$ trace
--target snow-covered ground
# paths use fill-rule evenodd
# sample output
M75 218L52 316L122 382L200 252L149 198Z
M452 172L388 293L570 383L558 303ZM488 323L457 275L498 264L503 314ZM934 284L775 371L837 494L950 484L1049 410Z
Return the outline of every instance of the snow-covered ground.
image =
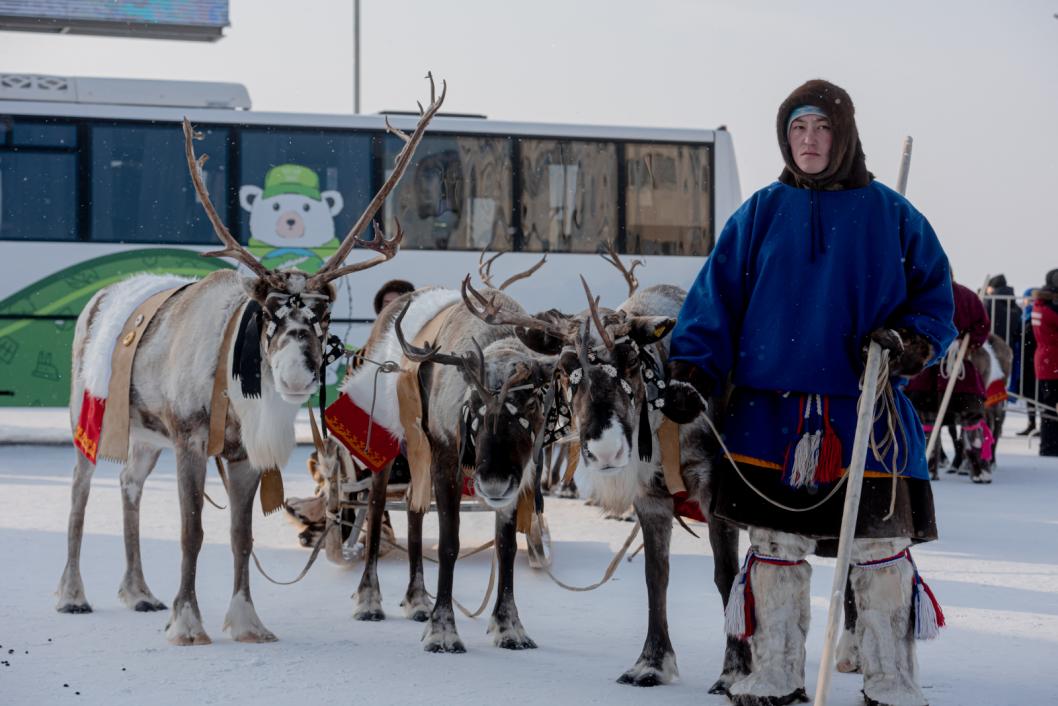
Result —
M0 445L0 705L71 703L120 704L422 703L463 705L508 703L725 704L727 699L705 693L719 672L723 643L720 599L712 585L712 561L707 543L675 529L668 614L681 675L674 685L645 690L615 684L615 678L636 660L645 634L646 610L642 556L621 566L612 582L591 593L567 593L530 567L521 553L516 569L516 590L521 619L540 649L520 652L496 649L485 634L487 619L456 619L469 652L462 655L427 655L420 646L421 625L404 619L398 604L408 580L404 558L395 552L382 559L380 573L387 621L363 624L350 618L358 571L335 567L322 558L301 584L275 587L253 572L253 590L259 616L281 641L263 645L234 644L221 630L232 582L227 513L205 506L206 542L199 561L198 595L212 646L172 647L164 640L165 613L133 613L115 595L124 568L117 466L100 464L88 508L82 568L92 615L60 615L54 611L54 592L63 568L72 448ZM1058 459L1039 459L1023 439L1004 438L994 485L973 486L966 477L947 475L934 485L942 540L916 549L917 563L943 604L949 625L938 641L920 644L921 680L931 704L1058 704ZM554 545L555 573L568 582L596 581L631 525L606 519L579 501L548 499L547 509ZM144 570L154 593L167 602L176 594L180 559L177 502L173 459L167 452L147 484L142 507ZM256 550L268 570L278 578L294 577L308 556L281 513L263 518L255 517ZM808 690L814 689L833 562L813 558L812 629L809 635ZM485 553L458 563L455 596L469 607L479 603L489 574L489 557ZM491 513L466 513L462 522L463 547L475 546L492 535ZM285 474L289 495L310 494L311 483L303 467L308 448L299 447ZM829 703L841 706L860 704L860 676L837 674ZM218 478L211 471L207 491L220 503L225 495ZM426 523L426 547L436 547L437 525L432 515ZM435 583L436 567L426 564L428 587ZM1007 428L1020 429L1024 418L1013 418ZM394 518L399 537L403 535L403 517Z

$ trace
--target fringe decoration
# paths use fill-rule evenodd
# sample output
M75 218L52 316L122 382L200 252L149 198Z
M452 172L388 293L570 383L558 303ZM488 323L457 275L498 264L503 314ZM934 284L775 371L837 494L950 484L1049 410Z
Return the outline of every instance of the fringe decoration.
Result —
M648 463L652 460L653 450L652 441L653 437L653 433L650 426L648 402L645 395L641 407L637 441L639 458L643 462Z
M842 472L842 459L843 453L840 439L830 424L829 409L829 397L824 402L823 409L824 431L814 478L816 484L826 484L835 482L841 478Z
M285 495L281 473L278 468L266 469L262 474L260 484L260 498L263 514L267 516L283 507Z
M790 560L759 554L754 547L750 547L740 571L733 584L725 611L725 630L727 635L743 641L753 635L756 629L755 608L755 600L752 588L751 573L753 566L758 562L776 566L794 566L805 563L804 559Z
M261 394L261 364L262 364L260 335L261 304L251 299L246 306L236 336L232 359L232 377L241 381L241 392L244 398L259 398Z
M829 397L824 401L823 395L809 395L801 398L797 434L801 436L792 449L788 448L784 465L783 481L791 488L813 487L834 482L840 479L842 474L842 448L840 439L829 423ZM814 401L816 413L811 412ZM815 427L815 431L809 431L808 427Z
M915 617L915 638L921 640L930 640L938 637L940 628L945 627L945 618L940 605L929 586L923 581L916 568L913 580L914 585L913 606Z

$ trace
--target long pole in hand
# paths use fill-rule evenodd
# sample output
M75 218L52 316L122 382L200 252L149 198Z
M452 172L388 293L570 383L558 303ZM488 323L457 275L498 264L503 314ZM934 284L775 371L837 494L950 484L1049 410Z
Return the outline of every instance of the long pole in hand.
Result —
M879 374L882 363L888 358L888 352L883 352L878 344L870 342L861 393L858 404L858 416L851 458L848 470L848 478L825 636L815 692L814 706L826 706L831 676L834 670L835 655L849 569L862 488L869 434L873 425L875 404ZM904 139L896 189L903 195L906 191L913 140L909 135Z

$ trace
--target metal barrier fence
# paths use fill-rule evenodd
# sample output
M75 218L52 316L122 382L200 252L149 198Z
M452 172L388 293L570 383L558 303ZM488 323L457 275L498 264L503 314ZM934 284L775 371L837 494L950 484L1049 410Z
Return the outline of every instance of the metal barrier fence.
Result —
M991 321L991 332L1004 340L1014 352L1014 364L1019 372L1014 388L1008 387L1009 392L1025 403L1029 411L1048 418L1058 418L1058 412L1052 407L1043 404L1040 400L1039 382L1033 372L1026 375L1026 371L1034 371L1033 351L1035 350L1035 339L1032 330L1031 318L1025 316L1026 310L1030 311L1033 304L1032 300L1024 296L1012 295L986 295L981 298ZM1030 384L1026 385L1027 378L1031 379Z

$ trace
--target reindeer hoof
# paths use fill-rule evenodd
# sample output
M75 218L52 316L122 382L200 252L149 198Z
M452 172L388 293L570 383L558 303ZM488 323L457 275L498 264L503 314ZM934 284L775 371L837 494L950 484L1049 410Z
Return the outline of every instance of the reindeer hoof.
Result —
M423 623L429 620L429 610L424 608L425 609L419 609L412 612L406 617L411 620L417 622Z
M167 636L168 641L175 646L183 646L206 645L212 644L212 641L207 634L203 633L188 634L184 633Z
M353 616L355 620L370 622L377 622L385 620L385 614L383 610L378 608L371 608L367 609L356 611Z
M638 675L634 675L630 672L626 672L617 679L617 683L642 687L652 687L661 685L664 683L656 672L650 672Z
M465 646L461 640L457 639L451 642L427 642L424 646L424 651L435 653L449 653L458 654L467 652Z
M709 689L707 693L719 695L729 695L729 688L730 684L721 676Z
M68 603L57 606L57 612L71 614L84 614L91 613L94 611L86 601L85 603Z
M134 611L139 612L154 612L167 610L167 606L159 601L153 601L141 600L135 604Z
M259 631L255 632L248 632L233 636L233 640L237 642L259 644L279 641L278 638L271 631L265 630L263 632Z
M837 671L843 673L859 673L860 671L859 666L850 660L840 660L836 666Z
M521 637L507 636L500 638L496 641L496 646L503 649L513 650L536 649L537 645L530 637L522 635Z

